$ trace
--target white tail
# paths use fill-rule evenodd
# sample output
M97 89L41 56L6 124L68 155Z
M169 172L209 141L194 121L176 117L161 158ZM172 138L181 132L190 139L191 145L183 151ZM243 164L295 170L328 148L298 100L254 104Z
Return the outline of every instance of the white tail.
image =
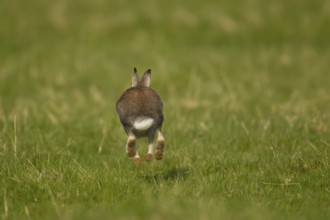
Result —
M154 121L154 119L147 117L139 117L134 121L133 126L136 130L141 130L139 131L147 130L153 125Z

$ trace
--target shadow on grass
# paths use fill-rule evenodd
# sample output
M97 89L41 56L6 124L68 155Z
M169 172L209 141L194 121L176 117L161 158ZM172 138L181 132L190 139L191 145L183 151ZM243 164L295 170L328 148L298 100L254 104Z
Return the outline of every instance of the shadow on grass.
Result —
M158 172L154 174L148 174L144 177L147 183L157 183L160 181L184 181L188 178L189 174L189 169L187 168L178 168L174 167L167 170L161 171L163 172Z

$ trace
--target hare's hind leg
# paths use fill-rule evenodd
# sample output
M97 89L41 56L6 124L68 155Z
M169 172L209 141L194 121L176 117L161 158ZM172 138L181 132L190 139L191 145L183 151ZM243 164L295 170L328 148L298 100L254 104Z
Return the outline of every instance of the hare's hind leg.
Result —
M125 126L125 130L128 136L126 146L126 154L130 157L134 157L134 164L135 166L139 166L141 164L141 160L137 150L137 140L136 135L132 132L130 128L126 127Z
M141 161L140 156L139 156L137 148L137 144L136 143L135 148L134 163L134 165L138 167L139 165L140 167Z
M158 129L157 130L158 136L157 134L157 139L156 144L157 142L155 157L157 160L161 160L163 157L163 153L165 145L165 140L160 128Z
M134 162L135 166L139 166L141 162L141 160L137 150L136 136L133 133L129 132L128 133L128 137L126 147L126 154L130 157L134 157Z
M127 142L126 145L126 153L128 156L129 157L134 157L136 154L136 140L135 136L128 136Z
M135 156L137 151L136 150L136 136L132 133L130 129L124 129L127 131L128 139L127 137L126 149L126 153L129 157L133 157Z
M155 131L154 129L150 129L148 136L148 151L146 157L145 155L145 160L149 162L150 161L151 161L153 153L154 153L154 143Z

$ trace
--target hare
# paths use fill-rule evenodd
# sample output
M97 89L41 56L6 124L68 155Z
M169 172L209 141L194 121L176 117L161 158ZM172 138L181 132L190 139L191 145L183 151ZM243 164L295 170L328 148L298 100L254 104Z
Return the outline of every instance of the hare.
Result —
M151 69L147 69L140 81L136 68L134 68L132 79L132 87L127 89L121 96L116 103L116 108L121 122L128 137L126 145L126 154L130 157L134 157L134 165L139 166L141 162L136 143L138 138L144 137L148 137L148 151L145 157L145 161L151 161L154 151L154 141L156 132L157 132L157 136L155 158L160 161L163 157L163 152L165 145L165 140L161 130L164 118L163 115L163 104L157 92L149 87L151 79Z

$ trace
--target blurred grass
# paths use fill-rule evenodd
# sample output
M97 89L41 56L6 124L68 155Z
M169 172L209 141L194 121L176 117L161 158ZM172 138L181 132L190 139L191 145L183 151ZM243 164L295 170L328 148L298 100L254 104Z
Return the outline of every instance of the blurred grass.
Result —
M329 217L329 157L330 147L329 132L330 86L329 69L330 5L328 1L262 1L258 0L240 1L114 1L96 0L56 1L40 0L26 1L0 1L0 185L0 210L2 219L49 219L53 218L68 219L115 218L120 219L166 219L170 218L215 219L219 218L234 219L324 219ZM131 72L134 66L141 72L150 67L152 71L152 85L163 98L165 109L164 131L167 144L165 160L161 162L144 163L140 169L134 169L124 152L125 136L114 109L114 103L124 89L130 85ZM140 143L141 153L146 151L146 141Z

